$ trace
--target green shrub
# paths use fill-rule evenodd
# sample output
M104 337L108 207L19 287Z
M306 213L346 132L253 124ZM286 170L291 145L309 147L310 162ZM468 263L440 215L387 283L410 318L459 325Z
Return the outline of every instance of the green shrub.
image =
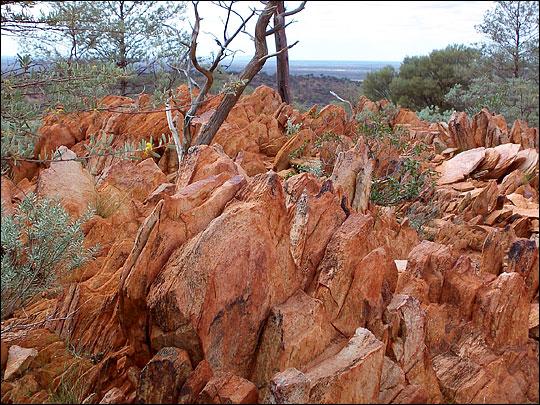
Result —
M417 112L417 116L422 120L430 122L448 122L454 110L449 110L443 111L437 106L430 105L432 106L428 106Z
M94 214L90 212L76 220L72 220L59 202L45 198L39 198L31 192L19 205L13 215L6 215L2 205L1 248L1 295L2 303L1 314L2 320L11 314L36 294L54 287L60 276L81 266L95 255L98 247L93 247L88 249L83 247L84 236L80 226Z
M471 116L479 112L482 108L487 107L489 111L504 115L510 127L515 119L522 119L528 121L529 125L534 126L538 126L539 120L539 107L538 84L534 80L519 78L506 78L482 76L474 79L468 88L458 85L454 86L445 96L446 100L452 103L460 110L465 111Z
M310 173L316 176L317 177L321 177L323 174L322 167L320 166L316 166L316 167L308 165L296 164L291 164L292 168L299 174L305 172Z
M390 84L397 75L397 73L393 66L388 65L377 71L368 73L362 84L362 88L363 94L367 96L370 100L377 101L381 99L391 99Z
M286 135L287 137L291 137L297 134L300 130L302 126L302 122L300 122L296 124L294 124L291 118L288 118L287 122L286 123Z
M397 205L402 202L413 200L418 197L425 187L429 186L433 186L433 179L434 173L429 170L422 172L420 170L420 162L411 158L406 157L398 166L394 173L380 178L373 179L371 189L370 200L378 205L389 206Z
M392 101L404 107L419 111L426 106L436 105L443 109L449 109L454 106L445 100L445 96L454 85L459 84L467 87L473 78L472 67L480 57L479 50L462 45L450 45L443 49L433 50L428 56L420 56L406 57L400 66L399 73L392 81L389 86Z

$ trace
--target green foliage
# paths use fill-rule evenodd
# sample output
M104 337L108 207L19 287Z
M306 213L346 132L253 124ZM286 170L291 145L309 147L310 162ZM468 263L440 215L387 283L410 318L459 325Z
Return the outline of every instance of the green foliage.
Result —
M380 138L391 135L393 131L391 124L398 111L398 107L391 103L388 103L381 111L375 112L366 109L357 114L355 118L357 123L357 127L359 134L363 135L369 138Z
M46 65L40 65L36 63L27 55L19 56L19 67L2 73L1 113L2 127L1 147L2 167L4 173L8 168L7 159L14 160L33 157L35 142L38 136L37 131L41 124L42 118L48 113L63 114L72 111L96 109L99 98L111 93L111 87L119 77L124 77L124 72L110 64L94 64L57 62Z
M425 239L429 237L427 236L423 227L439 215L439 210L437 206L428 204L423 205L413 204L407 210L406 215L409 220L410 226L415 229L421 239Z
M417 116L422 120L430 122L448 122L454 110L443 111L437 106L430 105L417 112Z
M46 403L51 404L80 404L85 398L82 397L84 390L71 382L65 381L62 379L59 384L55 391L50 393L48 399Z
M69 61L79 61L88 57L93 42L86 40L93 35L93 29L100 21L100 15L84 1L59 1L48 3L47 14L43 10L36 19L42 28L31 32L23 38L21 45L25 52L31 53L33 56L48 60L65 58Z
M476 27L478 31L486 35L489 40L488 46L483 50L488 57L496 58L497 62L494 66L496 75L503 77L514 77L514 78L531 76L527 74L527 66L532 64L535 69L533 76L538 77L538 50L539 28L539 3L535 1L497 1L495 8L486 12L483 22Z
M314 147L318 149L322 147L326 142L340 142L341 140L340 136L330 131L325 131L315 139L314 143Z
M305 140L301 146L296 149L295 149L288 154L290 155L288 155L290 159L294 159L302 156L303 155L306 148L309 144L309 140Z
M179 19L182 20L185 9L184 2L160 1L71 1L69 2L51 2L47 12L40 15L38 21L42 28L33 32L25 37L25 46L31 53L47 57L64 57L69 60L94 59L111 62L122 68L139 61L162 58L175 59L183 47L182 42L186 40L186 33L176 28Z
M292 166L295 170L297 173L308 172L306 173L311 173L318 177L320 177L323 175L323 171L321 166L320 165L315 167L315 166L306 165L298 164L292 164Z
M470 67L480 56L479 50L461 45L451 45L444 49L432 51L428 56L422 56L406 57L400 67L399 75L393 79L390 85L391 100L404 107L419 110L428 106L435 105L445 110L454 107L446 101L444 97L453 86L460 84L467 86L472 78L470 74Z
M491 77L483 76L473 80L471 85L466 89L458 85L454 86L446 95L446 99L453 104L460 110L465 111L471 116L481 110L483 107L487 107L490 111L502 114L510 125L516 119L523 119L529 122L530 125L538 126L539 122L539 109L538 105L539 101L538 86L534 80L519 78L510 78L506 79L498 77Z
M82 361L72 366L65 369L61 376L58 386L53 391L49 391L49 397L45 403L52 404L79 404L83 402L85 392L84 381L81 381L81 377L84 371L85 370L81 367ZM81 353L68 341L66 342L67 346L67 350L75 357L82 360ZM90 357L88 354L84 353L85 358Z
M376 101L382 99L391 99L390 84L397 74L393 66L388 65L377 71L368 73L362 84L362 88L363 94L371 100Z
M402 202L412 200L418 197L423 189L427 186L433 186L433 179L434 173L430 170L420 172L420 162L407 156L405 159L400 162L396 170L390 175L372 180L370 200L378 205L389 206L396 205Z
M82 265L92 258L97 251L97 247L87 248L83 246L84 236L80 226L94 214L90 211L82 217L76 220L72 220L59 202L29 194L18 206L14 215L6 215L2 205L1 250L1 291L2 305L1 314L2 320L36 294L55 286L58 278Z
M286 124L286 135L287 137L291 137L298 133L300 130L302 126L302 123L300 122L296 124L294 124L290 117L287 121Z

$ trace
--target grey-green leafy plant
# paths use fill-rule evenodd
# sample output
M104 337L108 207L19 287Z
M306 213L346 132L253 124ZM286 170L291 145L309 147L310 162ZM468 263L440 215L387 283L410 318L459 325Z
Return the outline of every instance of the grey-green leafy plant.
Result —
M374 139L386 137L391 137L394 131L392 127L392 121L400 109L393 103L389 103L380 110L376 112L366 109L358 113L355 117L357 124L357 130L359 134L365 136L369 139Z
M452 88L446 96L447 100L455 105L460 110L465 111L470 115L475 114L485 107L491 111L500 114L504 116L509 125L516 119L522 119L527 121L531 126L538 126L539 120L539 102L538 85L533 79L515 78L507 78L482 76L473 80L472 84L467 88L457 85Z
M370 200L378 205L389 206L397 205L399 203L412 200L418 197L425 187L433 186L434 173L430 170L420 171L420 162L407 156L400 163L397 169L392 174L373 179L371 189Z
M292 166L298 174L299 173L305 172L310 173L318 177L320 177L323 175L323 171L321 165L315 166L306 165L298 164L292 164Z
M417 116L422 120L430 122L448 122L454 110L450 109L445 111L442 110L437 106L430 105L432 106L428 106L417 112Z
M314 142L314 147L316 148L320 148L327 142L341 142L341 140L340 136L330 131L326 131L316 138Z
M287 137L291 137L298 133L300 130L302 126L302 122L297 123L293 123L292 119L288 118L285 129L286 129L286 135Z
M30 298L43 291L57 286L57 280L62 276L81 266L94 257L98 250L97 246L87 248L83 246L84 236L80 226L94 214L90 210L80 218L73 220L58 201L45 198L39 198L31 192L21 201L13 215L6 214L3 205L1 211L2 222L1 231L1 296L2 302L1 315L2 319L12 314L14 310L25 304Z
M406 210L406 215L409 220L410 226L415 229L417 233L421 239L429 239L430 236L426 234L424 226L428 224L439 215L439 208L435 205L429 204L425 204L421 201L417 201Z

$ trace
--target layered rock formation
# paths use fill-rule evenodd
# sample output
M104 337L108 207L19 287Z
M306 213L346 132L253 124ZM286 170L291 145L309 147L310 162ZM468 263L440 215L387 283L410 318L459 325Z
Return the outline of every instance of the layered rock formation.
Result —
M85 245L101 245L99 257L62 280L62 294L36 297L12 318L2 322L2 403L52 401L67 390L83 403L417 403L538 402L538 144L534 130L519 122L509 132L501 118L483 111L469 123L463 115L454 116L447 126L423 123L412 111L400 110L392 125L408 129L404 134L411 144L424 142L432 156L423 164L439 171L438 186L422 199L403 204L398 210L375 206L369 201L371 178L383 164L371 157L368 140L356 136L354 122L341 107L331 106L301 114L283 103L270 88L261 88L240 100L210 146L194 146L180 165L167 153L137 162L91 158L86 165L64 159L82 152L90 134L102 129L115 134L114 145L167 131L163 113L136 114L128 120L119 110L45 120L38 151L63 145L61 159L38 171L38 176L13 182L2 176L2 201L11 212L21 200L20 190L36 189L40 195L57 197L74 216L89 205L97 208L97 214L84 225ZM410 225L410 218L396 218L396 213L435 209L439 214L426 225L423 242ZM102 103L131 112L146 108L141 101L111 97ZM307 173L295 174L290 167L316 160L323 169L320 177ZM361 99L355 108L379 111L386 103ZM300 131L290 137L284 132L287 120L302 124ZM210 100L199 120L216 105Z

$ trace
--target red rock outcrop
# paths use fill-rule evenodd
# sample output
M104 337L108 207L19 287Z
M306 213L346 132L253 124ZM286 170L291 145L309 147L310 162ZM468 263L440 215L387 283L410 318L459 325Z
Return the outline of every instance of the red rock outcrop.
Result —
M355 124L342 107L330 106L301 113L282 103L276 92L264 86L240 100L210 146L193 146L180 164L165 150L159 159L149 158L137 163L109 157L92 158L84 165L76 161L54 161L35 178L12 182L2 177L2 202L12 213L26 192L35 188L40 195L57 196L75 217L90 205L99 211L83 225L86 246L101 245L97 258L61 280L61 293L36 296L11 318L2 322L2 403L49 401L67 389L84 403L347 403L538 402L538 132L517 121L509 131L503 118L483 110L469 121L465 113L455 114L448 124L427 124L410 111L401 108L389 122L404 143L428 145L418 156L425 168L438 169L440 184L417 200L394 207L378 207L369 201L371 178L395 167L402 153L389 143L377 146L380 155L372 158L368 145L373 140L356 137ZM146 101L107 96L101 103L108 111L47 117L36 152L60 148L64 158L84 155L90 134L113 133L115 147L150 136L156 141L167 128L163 112L151 112ZM386 112L386 103L360 99L354 111ZM423 242L411 226L419 221L413 214L432 215L436 216L424 224ZM195 132L214 109L217 98L206 103L195 123ZM301 126L299 133L288 139L284 129L288 120ZM178 92L178 103L190 102L185 89ZM322 170L294 174L299 165Z

